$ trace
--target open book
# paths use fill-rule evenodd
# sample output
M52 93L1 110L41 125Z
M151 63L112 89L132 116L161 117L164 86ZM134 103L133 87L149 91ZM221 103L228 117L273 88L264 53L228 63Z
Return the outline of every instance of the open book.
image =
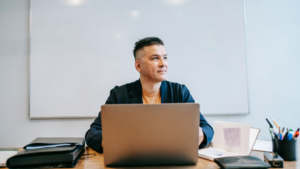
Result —
M250 128L250 125L246 124L233 123L227 122L216 121L214 125L215 135L213 141L213 147L211 147L203 149L199 149L198 151L198 155L199 157L214 161L215 158L227 157L232 156L241 156L245 155L246 156L250 155L252 149L260 131L260 129L254 128Z

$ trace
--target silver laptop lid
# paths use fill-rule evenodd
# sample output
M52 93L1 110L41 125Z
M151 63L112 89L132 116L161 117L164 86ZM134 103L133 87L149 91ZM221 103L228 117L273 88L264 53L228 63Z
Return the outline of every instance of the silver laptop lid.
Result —
M102 120L104 163L108 166L123 166L146 165L183 165L196 164L198 160L198 139L200 111L199 112L200 105L193 103L177 103L173 104L129 104L103 105L101 108L101 116Z

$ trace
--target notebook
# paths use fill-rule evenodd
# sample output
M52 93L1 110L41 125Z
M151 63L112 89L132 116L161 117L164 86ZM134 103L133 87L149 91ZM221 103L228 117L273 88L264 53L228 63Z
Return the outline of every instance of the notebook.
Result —
M216 158L228 157L235 156L249 156L251 153L252 149L260 131L260 129L256 128L250 128L250 125L246 124L234 123L218 121L215 121L214 128L215 132L215 136L214 137L212 147L207 148L198 150L198 156L212 161Z

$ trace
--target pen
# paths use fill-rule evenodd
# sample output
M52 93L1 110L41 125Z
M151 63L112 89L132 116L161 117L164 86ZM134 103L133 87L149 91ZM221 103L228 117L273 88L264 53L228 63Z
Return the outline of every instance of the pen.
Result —
M273 127L272 125L267 118L266 119L266 120L270 126L272 129Z
M287 140L291 140L293 136L293 133L291 132L290 131L287 137Z
M276 137L277 133L274 129L273 126L267 118L266 119L266 120L268 123L270 127L269 129L273 132Z
M287 140L288 138L289 131L287 127L287 131L283 138L283 140Z
M283 139L284 134L283 136L283 130L281 130L280 135L280 140L284 140ZM280 127L280 126L279 125L279 127Z
M293 136L293 139L296 140L299 135L299 131L300 129L299 127Z
M280 130L280 126L277 128L279 129L278 138L280 140L281 131Z
M272 138L273 139L275 139L274 136L273 132L270 126L269 131Z
M282 141L284 138L284 131L285 127L283 127L282 130L281 134L282 132Z
M276 122L274 118L273 117L273 122L278 129L279 129L279 127Z

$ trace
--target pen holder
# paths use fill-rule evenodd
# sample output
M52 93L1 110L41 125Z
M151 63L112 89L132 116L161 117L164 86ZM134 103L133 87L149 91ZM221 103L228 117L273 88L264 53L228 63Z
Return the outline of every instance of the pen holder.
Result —
M297 140L286 140L272 139L273 148L273 152L275 152L281 156L284 160L285 161L296 161L297 159Z

